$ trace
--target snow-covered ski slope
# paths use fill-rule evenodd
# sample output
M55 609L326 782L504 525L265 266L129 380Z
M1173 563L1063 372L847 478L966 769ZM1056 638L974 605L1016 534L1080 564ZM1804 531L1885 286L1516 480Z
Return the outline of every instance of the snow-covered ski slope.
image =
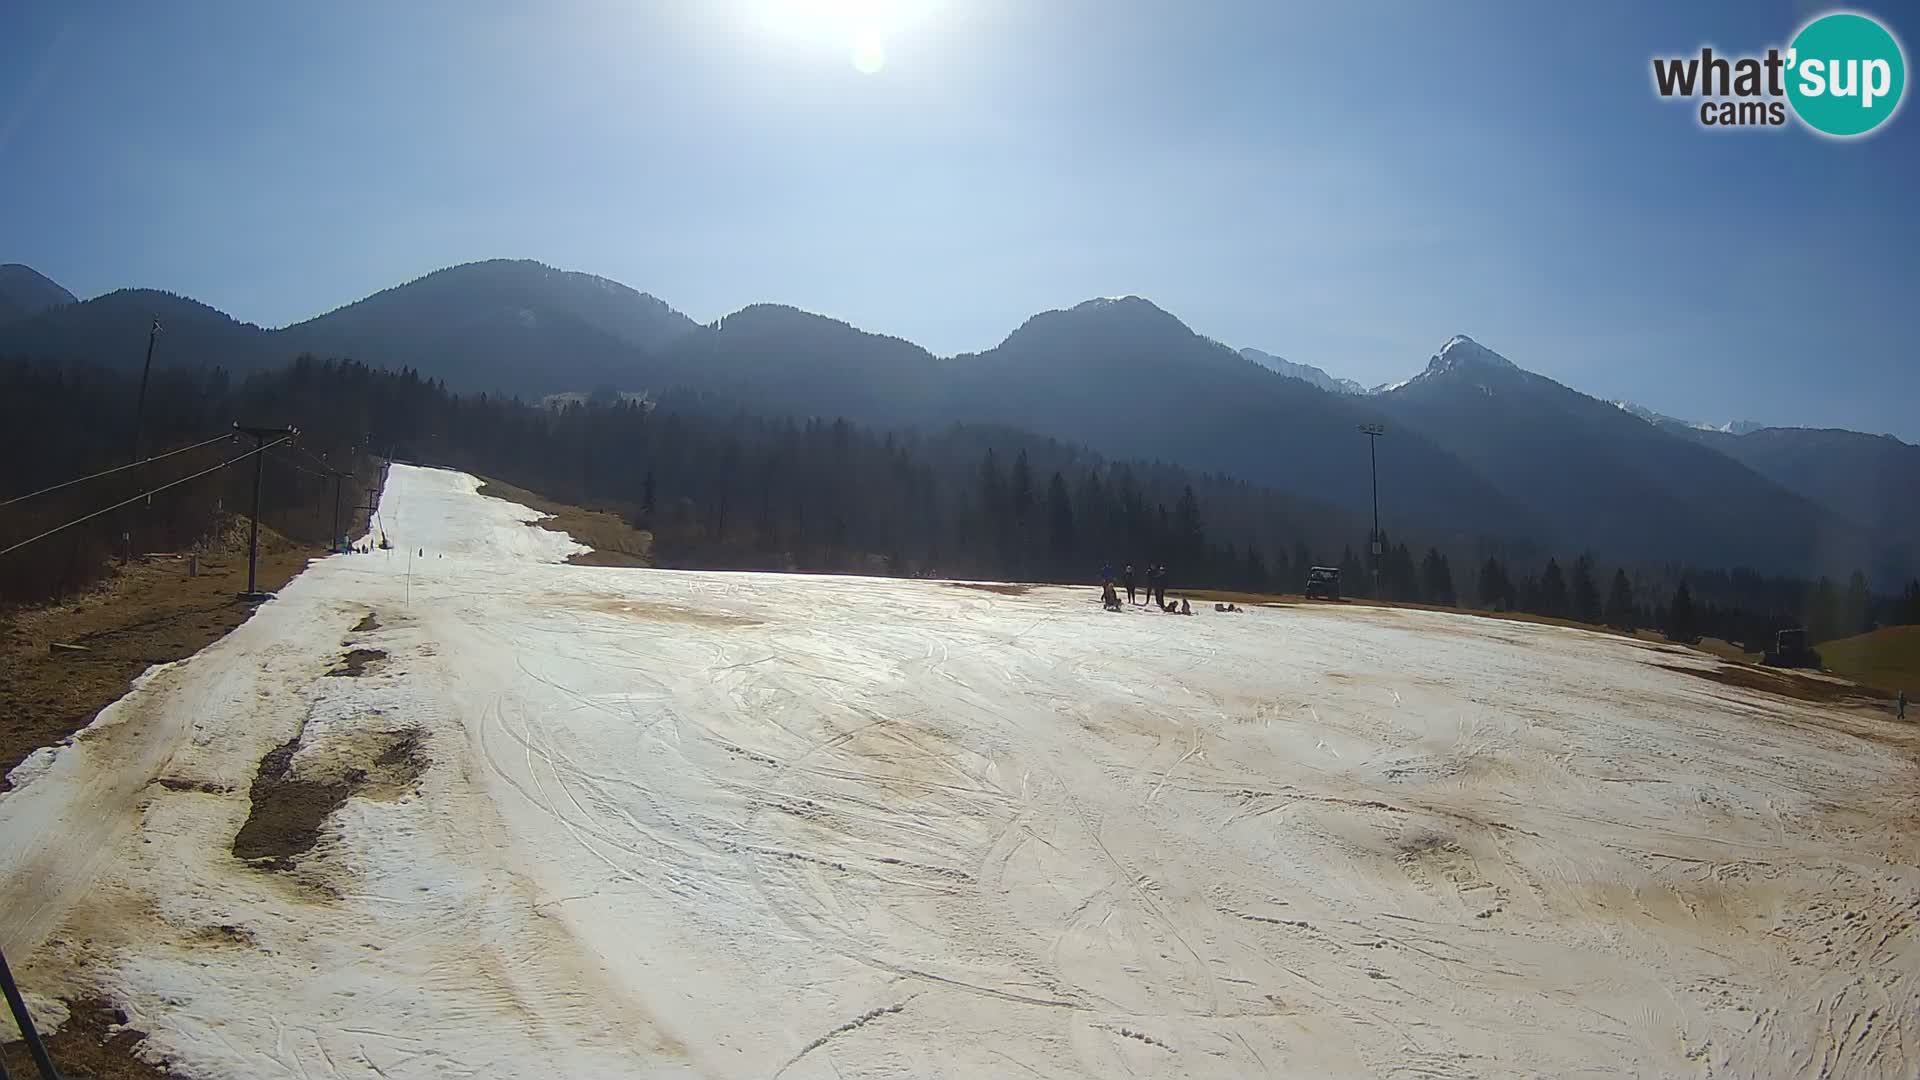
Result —
M1912 727L1710 682L1706 656L1596 634L1424 612L1305 605L1190 617L1101 612L1093 589L985 589L895 580L627 570L563 565L575 546L459 473L394 466L380 508L393 551L322 559L230 637L149 677L70 747L33 761L0 806L0 941L38 999L109 995L189 1077L629 1077L1913 1077L1920 1068L1920 849ZM272 869L232 855L262 758L295 738L290 777L373 776L322 825L318 845ZM415 782L378 783L401 744L425 766ZM329 675L349 649L382 649L359 676Z

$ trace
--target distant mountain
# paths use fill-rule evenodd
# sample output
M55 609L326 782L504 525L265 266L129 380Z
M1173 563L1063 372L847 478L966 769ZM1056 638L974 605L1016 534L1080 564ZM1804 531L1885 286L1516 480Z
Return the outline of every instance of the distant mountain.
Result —
M1116 455L1154 458L1236 476L1286 492L1356 510L1370 506L1370 475L1365 442L1356 427L1385 419L1368 399L1333 393L1260 367L1225 346L1196 334L1173 316L1140 297L1088 301L1070 309L1035 315L992 351L951 359L943 412L1041 431ZM1411 433L1397 444L1381 446L1381 492L1388 531L1417 524L1433 539L1472 537L1478 529L1519 536L1539 526L1526 506L1503 496L1443 447Z
M692 331L660 350L639 368L651 389L673 385L726 395L734 401L773 412L838 416L877 422L932 419L939 386L939 362L922 347L899 338L870 333L834 319L780 304L755 304Z
M1681 426L1668 429L1737 460L1761 475L1840 516L1862 524L1876 539L1913 542L1920 534L1920 448L1888 435L1871 435L1847 430L1767 427L1739 434ZM1879 569L1883 586L1903 572L1898 565Z
M1589 547L1612 559L1837 573L1872 567L1879 581L1920 568L1920 449L1889 438L1804 429L1710 430L1630 405L1602 402L1523 369L1463 335L1447 342L1415 377L1373 390L1255 350L1230 350L1141 297L1104 298L1034 315L989 351L941 359L914 344L791 307L757 303L702 327L655 298L599 277L501 259L448 268L282 330L265 330L183 297L152 290L123 290L83 302L22 267L0 274L7 303L37 308L0 324L0 355L138 368L154 316L164 325L154 357L159 367L220 365L241 373L310 353L414 370L460 391L499 391L528 396L600 390L677 392L768 415L842 416L874 425L991 424L1038 432L1112 457L1157 460L1250 482L1366 520L1373 484L1360 424L1387 424L1378 452L1381 521L1389 533L1457 547L1481 538L1528 541L1566 553Z
M76 297L62 286L27 266L16 263L0 264L0 323L33 315L46 310L76 302Z
M1252 348L1243 348L1238 351L1241 356L1263 367L1280 374L1299 379L1328 392L1358 395L1367 393L1367 389L1353 380L1333 377L1318 367L1298 363Z
M530 260L492 260L440 270L273 334L279 353L348 357L389 368L410 367L459 387L515 392L589 389L605 382L623 386L631 381L644 353L665 347L698 328L693 321L656 298L609 280L584 273L561 271Z
M111 368L138 369L144 361L151 325L157 316L163 329L155 345L155 367L221 366L243 371L272 361L275 355L268 332L186 297L152 289L123 289L89 300L45 309L36 314L0 326L0 356L82 362Z
M1871 539L1857 526L1720 452L1522 368L1464 335L1449 340L1417 377L1372 399L1403 428L1422 432L1469 464L1503 494L1530 507L1555 526L1551 541L1562 549L1590 547L1618 558L1688 561L1701 565L1744 565L1776 571L1865 566L1875 559Z
M1734 420L1717 425L1704 422L1683 420L1662 414L1635 403L1624 401L1612 401L1614 406L1650 423L1669 428L1682 428L1740 435L1760 430L1768 425L1753 420Z
M410 368L463 389L529 393L627 385L638 379L648 350L664 349L699 326L658 299L593 275L559 271L535 262L498 260L444 269L285 329L271 331L239 321L196 301L155 290L123 290L0 325L0 354L128 367L142 363L148 326L157 314L163 327L155 362L164 365L218 364L237 371L286 362L302 353L358 360L381 367Z

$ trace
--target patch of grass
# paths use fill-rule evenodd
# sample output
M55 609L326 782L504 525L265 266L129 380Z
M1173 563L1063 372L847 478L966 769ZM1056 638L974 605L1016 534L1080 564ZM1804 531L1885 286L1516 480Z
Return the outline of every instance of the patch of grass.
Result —
M635 567L652 567L653 533L635 528L620 514L607 510L595 510L553 501L535 493L497 480L484 479L477 493L524 505L549 516L533 524L554 531L563 532L595 550L569 557L567 562L580 565Z
M1891 694L1905 690L1911 699L1920 699L1920 624L1888 627L1848 638L1821 642L1816 647L1826 667L1834 673Z
M1874 688L1853 685L1835 680L1805 676L1783 669L1731 664L1712 669L1704 669L1668 664L1655 664L1664 669L1731 686L1768 693L1817 704L1870 704L1889 695Z

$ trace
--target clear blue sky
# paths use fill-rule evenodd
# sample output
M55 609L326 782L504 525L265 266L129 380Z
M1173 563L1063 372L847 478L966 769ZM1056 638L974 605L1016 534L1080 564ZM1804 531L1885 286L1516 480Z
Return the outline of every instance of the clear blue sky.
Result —
M1456 331L1577 388L1693 418L1846 426L1920 439L1920 115L1911 104L1875 137L1844 144L1789 130L1703 132L1689 106L1653 97L1650 56L1782 45L1820 5L1748 2L1621 5L1162 3L1073 0L626 0L603 3L172 3L12 0L0 9L0 257L33 265L83 296L131 285L168 287L265 326L296 321L441 266L483 257L529 257L622 280L706 322L752 301L790 302L950 353L988 348L1031 313L1098 295L1145 294L1213 338L1261 348L1369 383L1404 377ZM1912 60L1920 10L1869 4L1903 37ZM883 65L860 43L862 17L882 20Z

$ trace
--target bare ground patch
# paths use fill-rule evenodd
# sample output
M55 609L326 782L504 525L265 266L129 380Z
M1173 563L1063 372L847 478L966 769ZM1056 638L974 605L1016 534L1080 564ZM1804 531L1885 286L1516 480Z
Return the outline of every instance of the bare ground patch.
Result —
M760 619L725 611L696 608L673 604L655 603L613 596L588 595L584 596L559 596L551 599L556 606L623 616L647 621L709 626L750 626L761 625Z
M535 493L497 480L487 479L478 490L479 494L520 504L549 516L528 525L563 533L594 550L568 557L567 562L578 565L625 567L652 567L653 533L633 527L621 513L605 509L590 509L553 501Z
M358 621L352 629L353 633L365 633L374 631L379 628L379 623L375 613L369 612Z
M939 583L946 587L966 589L1010 596L1024 595L1032 591L1036 586L1032 584L1020 583L973 582L951 581Z
M355 648L346 653L338 665L326 673L330 677L361 677L371 670L376 670L383 665L388 655L384 650L369 648Z
M419 730L402 728L337 739L296 769L294 759L302 744L298 735L265 754L248 793L252 809L231 844L234 856L265 870L286 871L317 844L324 822L352 796L390 798L409 790L428 765L421 751Z
M48 1054L63 1076L78 1080L83 1077L93 1080L182 1080L181 1076L165 1064L153 1065L135 1056L146 1034L126 1027L128 1016L105 1000L89 999L68 1002L69 1018L55 1035L43 1035ZM12 1077L35 1077L39 1076L23 1040L0 1046L0 1057Z
M1728 664L1713 668L1701 668L1679 665L1655 664L1663 669L1704 679L1725 685L1768 693L1816 704L1873 704L1893 699L1892 695L1876 688L1831 680L1810 678L1776 670Z

